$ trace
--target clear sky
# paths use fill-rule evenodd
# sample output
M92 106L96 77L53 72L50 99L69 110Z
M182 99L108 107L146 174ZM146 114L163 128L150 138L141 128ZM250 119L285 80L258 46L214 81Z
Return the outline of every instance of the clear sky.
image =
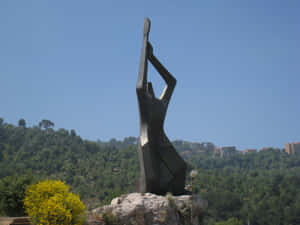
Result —
M6 122L16 124L20 118L24 118L28 126L37 125L40 120L49 119L55 123L55 128L75 129L85 139L106 141L112 138L122 139L128 136L139 136L139 121L135 87L137 79L142 42L143 21L146 16L152 20L150 38L154 48L154 53L177 79L177 85L169 107L165 125L166 133L171 140L179 139L198 142L209 141L219 146L236 145L238 149L255 148L270 146L283 148L286 142L300 141L300 60L300 1L255 0L235 1L201 1L197 0L189 1L135 0L131 1L97 0L80 1L76 0L0 0L0 115ZM164 84L154 69L150 68L149 75L158 96Z

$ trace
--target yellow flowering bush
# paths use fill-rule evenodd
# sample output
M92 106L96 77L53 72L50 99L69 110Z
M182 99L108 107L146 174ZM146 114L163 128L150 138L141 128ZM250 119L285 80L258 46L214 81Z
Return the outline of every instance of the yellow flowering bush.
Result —
M85 210L85 206L80 200L79 196L69 192L69 188L64 182L60 181L55 181L47 180L30 186L28 188L26 191L26 196L24 202L25 210L29 217L31 217L33 223L40 225L81 225L83 221L83 217Z

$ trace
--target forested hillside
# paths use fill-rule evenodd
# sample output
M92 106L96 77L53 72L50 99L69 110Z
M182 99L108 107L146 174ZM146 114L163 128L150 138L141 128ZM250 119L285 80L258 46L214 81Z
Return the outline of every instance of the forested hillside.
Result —
M26 121L22 119L17 126L6 123L0 117L0 189L9 190L10 183L18 187L16 177L24 177L33 176L34 180L51 179L62 179L72 186L73 191L78 192L83 200L90 207L95 207L109 202L112 198L121 194L135 191L136 183L139 171L136 142L136 138L129 137L120 142L114 139L107 142L83 140L74 130L69 131L64 129L53 130L54 123L48 120L43 120L36 126L26 128ZM198 171L198 175L193 179L193 191L209 201L209 207L205 213L204 224L214 224L218 221L225 221L234 216L245 224L264 225L291 225L300 224L300 156L295 155L291 156L281 151L276 149L254 153L242 154L236 154L228 158L215 157L213 153L215 146L211 143L193 143L177 140L173 144L189 164L189 170L194 169ZM0 203L0 208L6 193L2 192ZM189 177L187 183L191 182Z
M65 181L72 186L74 190L80 194L83 199L95 198L99 202L106 202L115 196L125 192L131 192L135 190L135 182L138 172L138 164L136 150L136 146L128 144L126 148L119 149L111 145L104 146L100 143L84 140L73 131L62 129L55 131L50 127L41 125L29 128L22 126L15 126L1 122L0 127L0 178L17 174L33 174L42 178L61 179Z

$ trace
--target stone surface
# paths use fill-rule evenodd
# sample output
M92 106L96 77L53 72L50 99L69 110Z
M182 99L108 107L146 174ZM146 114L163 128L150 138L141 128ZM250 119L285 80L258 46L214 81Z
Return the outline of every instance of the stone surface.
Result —
M0 217L0 225L29 225L31 224L30 219L29 217Z
M191 224L191 203L193 202L192 212L193 214L193 225L199 225L199 219L207 205L207 201L203 200L198 196L185 195L179 196L175 196L169 195L165 196L161 196L149 193L142 194L140 193L133 193L121 196L112 200L110 205L107 205L93 210L90 216L89 224L98 225L103 225L108 223L105 223L105 218L109 217L118 224L127 225L184 225Z

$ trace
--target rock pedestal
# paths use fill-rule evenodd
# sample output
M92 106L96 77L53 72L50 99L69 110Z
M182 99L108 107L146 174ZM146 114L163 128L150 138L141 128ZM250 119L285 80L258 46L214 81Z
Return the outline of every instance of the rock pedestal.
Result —
M133 193L121 196L112 200L110 205L107 205L93 210L90 216L89 223L91 225L134 225L191 225L189 224L198 225L204 210L207 206L207 201L203 200L198 196L185 195L179 196L174 196L170 195L164 196L159 196L154 194L148 193L143 194L139 193Z
M28 217L17 217L19 218L14 218L12 222L11 221L10 225L31 225L30 218Z

